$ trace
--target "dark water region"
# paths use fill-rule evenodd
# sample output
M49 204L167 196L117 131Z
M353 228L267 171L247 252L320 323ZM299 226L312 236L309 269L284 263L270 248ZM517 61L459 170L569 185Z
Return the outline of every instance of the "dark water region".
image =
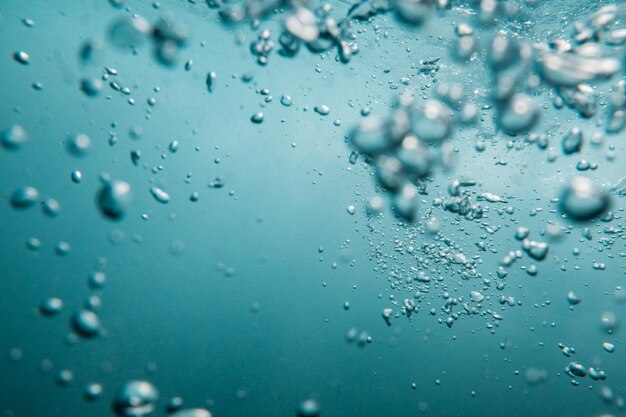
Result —
M622 344L626 307L626 162L626 7L622 2L510 0L366 0L318 2L271 0L141 0L31 1L0 1L0 195L0 313L0 412L2 417L141 416L200 417L247 416L483 416L626 416L626 362Z

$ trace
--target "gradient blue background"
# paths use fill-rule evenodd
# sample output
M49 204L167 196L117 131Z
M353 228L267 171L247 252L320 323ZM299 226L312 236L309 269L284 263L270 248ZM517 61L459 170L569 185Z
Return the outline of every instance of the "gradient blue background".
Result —
M404 87L399 79L408 77L411 88L433 85L431 77L416 74L420 59L443 57L438 81L463 83L479 105L487 104L490 75L478 60L460 65L449 56L455 23L469 19L465 13L453 9L418 29L402 27L389 14L355 26L361 51L347 66L336 62L334 52L319 56L304 50L293 60L272 53L268 67L258 67L247 46L256 36L248 27L227 28L203 2L164 0L157 11L147 1L127 0L128 10L114 9L105 0L0 1L0 129L19 123L27 129L30 139L19 151L0 151L0 234L0 354L0 412L17 417L110 416L113 393L130 378L151 380L162 394L155 416L162 416L168 397L181 396L189 406L209 405L215 416L293 416L298 403L312 395L319 400L323 416L593 416L617 410L600 399L600 387L606 385L622 397L626 392L626 364L621 329L609 336L600 325L601 313L612 310L623 323L625 306L614 299L615 288L625 282L624 231L611 248L603 249L598 240L606 224L591 225L595 240L583 241L577 224L557 242L535 278L518 268L531 263L526 257L510 269L504 294L514 296L523 305L503 308L496 300L500 292L478 280L465 281L443 267L445 290L468 299L470 289L485 292L484 306L506 317L491 334L486 316L463 317L450 329L438 322L444 287L432 288L418 315L397 318L389 328L380 316L392 293L400 301L412 294L391 287L381 263L407 271L416 259L393 251L395 240L429 243L433 237L398 225L386 209L384 218L368 222L364 202L376 192L369 168L361 162L350 166L344 136L365 105L375 114L386 115L391 99ZM546 153L495 131L492 110L484 110L481 125L457 131L458 164L454 173L437 173L420 211L430 210L432 197L445 194L450 180L464 174L480 181L476 189L504 196L515 209L514 215L498 215L493 207L484 223L500 227L485 239L497 253L480 252L475 245L486 232L482 221L468 222L433 207L444 234L458 243L467 256L480 255L479 272L492 280L501 257L520 246L512 237L518 225L529 227L537 240L549 220L561 221L551 200L575 170L576 157L562 157L550 164ZM152 22L167 10L188 29L190 41L175 69L164 68L154 60L147 45L134 55L105 46L92 64L80 64L77 51L86 38L106 38L107 28L116 18L137 12ZM68 345L70 316L92 292L85 283L101 257L106 259L107 286L100 292L103 304L100 315L107 336ZM527 16L533 24L518 32L531 41L570 34L570 22L599 6L600 2L542 2ZM132 184L134 201L124 221L115 224L100 216L94 201L102 171ZM600 164L592 176L610 186L626 175L623 134L607 138L603 147L586 146L583 157ZM572 110L554 111L545 88L535 100L545 106L539 131L555 133L552 146L573 123L597 132L593 121L580 121ZM44 196L56 198L63 207L58 218L48 218L37 208L17 212L8 203L14 189L30 184ZM136 106L107 86L98 98L87 98L78 88L81 77L101 75L104 65L118 69L117 81L132 88ZM562 371L569 361L559 350L558 341L577 348L575 360L607 370L606 382L593 382L587 377L575 388ZM82 131L93 139L86 158L71 157L62 145L66 135ZM59 295L67 305L60 317L42 318L36 310L40 300ZM106 390L102 398L93 404L82 401L81 390L89 382L100 382ZM374 342L361 349L344 338L352 326L370 333ZM524 375L530 367L545 369L549 379L536 387L528 384ZM70 388L56 386L53 379L60 369L71 369L76 377ZM154 201L148 189L159 184L172 195L168 206ZM623 200L616 198L614 227L624 227ZM11 58L16 50L28 51L32 63L24 67ZM64 258L53 253L58 241L69 241L73 250ZM214 93L208 93L204 82L208 70L218 74ZM571 311L565 295L572 289L584 301ZM28 251L25 242L32 236L44 242L39 252ZM473 149L476 138L486 138L488 147L482 154ZM24 357L15 363L7 359L12 348L21 348ZM312 111L319 104L327 104L332 112L325 118ZM141 149L140 167L130 164L130 150ZM261 125L250 123L250 116L261 109L266 119ZM607 354L600 345L606 340L618 344L615 353ZM44 358L54 362L53 372L43 373L39 367ZM150 119L146 120L147 98L158 98ZM69 172L80 168L84 181L73 185ZM274 101L264 106L260 88L269 88ZM616 160L611 164L604 159L609 145L615 145ZM207 183L222 175L226 186L212 190ZM141 139L131 139L128 130L139 125L144 130ZM281 94L294 96L291 108L279 104ZM172 243L184 241L184 252L172 254ZM338 16L344 16L348 3L334 4ZM166 148L176 138L181 144L174 155ZM479 41L486 41L495 29L480 31ZM605 262L606 271L593 270L593 261ZM110 131L119 138L114 147L107 144ZM243 73L254 74L251 84L240 81ZM187 58L195 61L189 73L182 68ZM24 17L36 21L31 29L20 22ZM358 208L354 217L345 212L350 203ZM277 34L277 21L262 24ZM200 193L199 202L188 201L194 190ZM43 82L42 92L31 88L33 82ZM537 207L544 209L532 218L528 212ZM234 268L232 277L217 265ZM522 149L506 148L510 139Z

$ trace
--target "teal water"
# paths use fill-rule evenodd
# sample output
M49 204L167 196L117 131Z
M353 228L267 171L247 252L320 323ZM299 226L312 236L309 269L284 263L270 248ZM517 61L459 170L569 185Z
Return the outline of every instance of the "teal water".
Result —
M537 122L513 136L501 116L512 99L494 100L498 72L488 49L498 31L522 44L534 45L557 39L573 42L573 26L609 2L500 2L500 8L520 6L484 22L478 2L454 2L443 10L432 10L419 26L405 22L393 9L364 20L350 19L358 51L345 63L336 48L312 52L303 45L294 57L281 55L278 40L289 3L254 22L226 24L224 14L198 0L124 1L120 8L105 0L40 2L0 1L0 130L4 132L1 150L0 351L0 409L3 417L112 416L120 387L132 380L149 381L159 392L153 411L134 414L164 416L172 398L181 397L185 408L207 408L214 417L318 415L297 410L303 401L314 399L321 416L576 416L625 415L626 363L621 342L626 304L626 224L624 220L625 132L607 131L607 118L624 72L623 9L586 44L602 44L603 57L620 63L614 73L584 80L597 94L597 113L590 118L554 99L566 89L552 82L533 58L514 85L537 105ZM430 98L446 102L436 90L442 83L463 86L463 99L449 104L455 125L445 139L427 143L433 165L417 180L402 171L400 180L425 187L410 203L418 206L412 223L404 218L398 193L373 174L382 167L380 155L355 145L358 128L367 115L387 121L401 92L412 95L419 109ZM577 222L563 205L562 189L576 175L588 177L611 202L597 216ZM125 29L136 13L152 25L165 15L185 34L178 48L148 33L112 34L112 28ZM113 198L123 214L117 219L108 218L98 197L110 178L128 183L133 199ZM455 197L451 182L465 180L461 193L486 211L479 219L442 208ZM477 47L469 59L457 58L455 28L461 22L472 26ZM534 259L515 236L519 226L529 228L529 239L550 245L546 259ZM263 66L249 46L266 27L275 45ZM561 140L573 126L585 132L581 152L564 153ZM606 372L606 379L566 374L571 361ZM463 102L475 105L478 120L464 125L459 115ZM57 314L43 314L39 305L53 296L64 302ZM35 197L16 207L14 192L28 186L39 191ZM578 62L577 69L600 68L594 50ZM332 1L332 17L344 18L352 4ZM104 82L92 97L80 89L84 79ZM93 401L84 398L87 385L99 383L104 391ZM82 310L95 312L100 324L74 318ZM97 270L107 276L103 288L88 283ZM367 208L376 195L385 203L378 213ZM88 147L73 139L82 133L91 138ZM24 143L13 129L17 124L27 132ZM507 266L504 260L511 250L519 259ZM118 46L136 35L136 48ZM419 135L435 132L437 125L425 125ZM75 169L83 174L80 183L71 181ZM154 198L153 186L170 196ZM250 120L258 112L264 113L261 124ZM602 347L604 342L616 345L613 353ZM281 104L281 96L291 96L291 105ZM96 46L92 55L83 52L88 44ZM360 151L355 164L350 162L352 152Z

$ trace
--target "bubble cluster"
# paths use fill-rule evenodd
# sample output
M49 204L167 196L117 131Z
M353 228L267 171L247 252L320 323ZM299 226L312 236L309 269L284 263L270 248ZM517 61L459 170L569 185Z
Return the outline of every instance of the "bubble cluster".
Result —
M129 49L133 50L150 40L153 47L153 53L158 62L165 66L172 66L176 64L179 53L187 44L188 40L188 35L185 28L173 20L171 16L165 15L159 19L156 23L151 24L143 17L137 15L133 17L124 17L112 23L109 28L109 40L113 46L122 49Z
M283 56L294 57L303 46L313 53L319 53L336 48L338 60L344 63L349 62L352 56L358 52L358 47L354 41L355 37L351 29L350 20L346 18L338 20L331 17L332 7L330 3L325 3L313 9L304 2L249 0L235 2L225 2L219 6L220 15L225 22L235 23L260 19L268 16L275 7L284 6L288 8L282 20L282 31L278 37L279 53ZM275 42L271 40L271 32L267 29L263 29L258 34L258 39L251 44L251 53L257 57L257 62L262 65L267 64L269 56L275 46Z
M422 106L417 106L412 96L405 94L400 96L394 105L390 114L384 119L371 115L365 118L347 134L347 138L350 145L360 152L366 155L374 166L378 183L385 189L391 192L395 211L399 216L410 221L416 218L419 197L423 192L423 180L431 174L435 165L439 164L445 166L448 159L446 154L452 151L447 140L451 134L453 121L452 111L443 103L437 100L429 100Z

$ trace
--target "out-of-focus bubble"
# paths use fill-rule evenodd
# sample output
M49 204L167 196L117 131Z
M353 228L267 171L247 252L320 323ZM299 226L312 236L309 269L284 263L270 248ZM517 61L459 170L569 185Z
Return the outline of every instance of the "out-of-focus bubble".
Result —
M575 153L580 152L583 144L583 133L578 127L572 127L564 136L562 140L562 149L564 154L569 155Z
M384 206L384 200L382 197L378 196L374 196L369 199L367 207L367 214L371 216L374 215L381 213Z
M316 40L319 36L319 30L317 26L317 20L314 14L309 9L300 6L296 8L285 17L284 24L287 31L298 38L306 42L310 42Z
M65 370L61 370L56 376L55 379L55 383L60 386L63 387L67 387L71 385L74 380L74 372L68 369L63 369Z
M574 220L583 221L591 220L599 216L608 210L611 202L610 197L604 190L596 185L590 178L578 176L573 178L567 186L563 190L559 199L559 207L562 213L566 214Z
M620 64L617 58L597 56L601 53L597 44L587 44L579 48L577 52L572 51L562 52L544 52L537 61L539 70L542 76L547 82L560 87L574 87L579 84L601 79L605 79L610 77L620 69ZM591 48L595 49L593 52Z
M85 156L88 152L90 148L91 144L91 138L85 134L82 133L71 136L66 142L66 148L69 154L76 157L81 157Z
M103 386L98 383L91 383L86 385L83 389L83 397L88 401L95 401L99 399L102 395L104 391Z
M570 305L575 305L579 304L582 300L576 296L576 295L573 291L569 291L567 294L567 301L568 301Z
M207 409L195 408L193 409L186 409L175 411L172 415L171 413L170 417L212 417L212 415Z
M579 112L580 115L586 118L591 118L596 114L598 106L597 96L595 91L589 84L580 84L573 88L562 88L558 91L561 98L567 106Z
M51 297L41 302L39 308L40 313L45 316L53 316L57 315L62 312L64 305L63 301L59 298L55 297Z
M142 417L151 414L154 410L157 401L159 396L158 392L154 386L148 381L129 381L122 386L117 392L113 400L113 410L121 417Z
M188 35L186 29L167 14L154 24L152 31L152 39L154 42L154 53L159 63L166 66L171 66L175 64L180 50L185 47L188 39Z
M394 9L397 17L404 22L414 25L422 24L428 17L433 7L434 2L431 0L393 0Z
M124 217L132 199L132 195L130 185L124 181L116 180L112 180L105 183L100 190L97 197L97 201L98 207L103 215L108 218L114 220L119 220Z
M78 55L80 59L83 63L88 63L96 60L96 57L100 52L103 49L104 43L101 39L96 38L94 39L89 39L84 42L79 49Z
M415 185L411 183L405 183L394 196L394 207L400 216L409 221L414 221L417 215L419 191Z
M52 198L48 198L42 202L42 210L47 216L52 217L56 217L60 213L61 209L60 203L56 200Z
M442 141L448 137L452 128L452 117L450 109L444 104L437 100L430 100L425 103L423 108L418 113L413 125L414 131L418 138L422 139L429 142L438 142Z
M13 125L0 133L0 142L5 149L13 150L18 149L27 141L28 135L26 131L22 126L18 125Z
M17 209L24 209L29 208L35 205L39 198L39 192L35 187L27 186L16 190L11 194L10 202L13 207Z
M534 386L538 385L546 381L548 377L548 372L544 369L537 368L531 367L526 370L526 381L529 385Z
M602 327L606 332L611 333L612 333L617 329L618 325L618 321L617 317L613 312L607 311L602 314L600 320Z
M96 336L100 333L101 329L100 321L98 317L94 312L89 310L84 309L75 313L72 317L72 326L75 331L80 335L84 337L89 338Z
M532 241L528 239L524 239L522 243L522 247L528 254L530 256L534 259L539 261L544 260L547 256L549 250L549 246L547 243L543 242Z
M517 63L519 59L520 51L520 46L516 41L503 35L498 35L493 40L489 52L489 62L492 68L497 71L501 71Z
M388 149L390 145L387 140L384 121L374 116L369 116L360 122L358 126L349 133L349 141L356 149L370 155L374 155Z
M152 29L150 24L147 20L140 16L135 16L134 18L124 17L112 24L109 29L109 39L114 46L123 49L133 48L139 46L144 43L150 34Z
M533 102L531 98L523 94L515 94L502 110L499 116L499 123L501 128L507 133L515 134L524 132L530 130L536 123L539 119L539 107Z
M95 97L99 95L102 91L104 87L104 83L98 78L83 78L80 83L80 89L83 93L89 97Z
M89 276L87 281L90 288L95 289L102 289L106 284L106 276L104 272L100 271L96 271L89 275Z
M427 175L431 172L432 162L432 157L420 140L416 137L411 135L407 135L402 142L400 147L397 152L397 157L402 166L403 170L418 177L423 177Z
M316 417L320 416L321 410L317 400L313 399L309 399L302 401L298 407L296 415L299 417Z

